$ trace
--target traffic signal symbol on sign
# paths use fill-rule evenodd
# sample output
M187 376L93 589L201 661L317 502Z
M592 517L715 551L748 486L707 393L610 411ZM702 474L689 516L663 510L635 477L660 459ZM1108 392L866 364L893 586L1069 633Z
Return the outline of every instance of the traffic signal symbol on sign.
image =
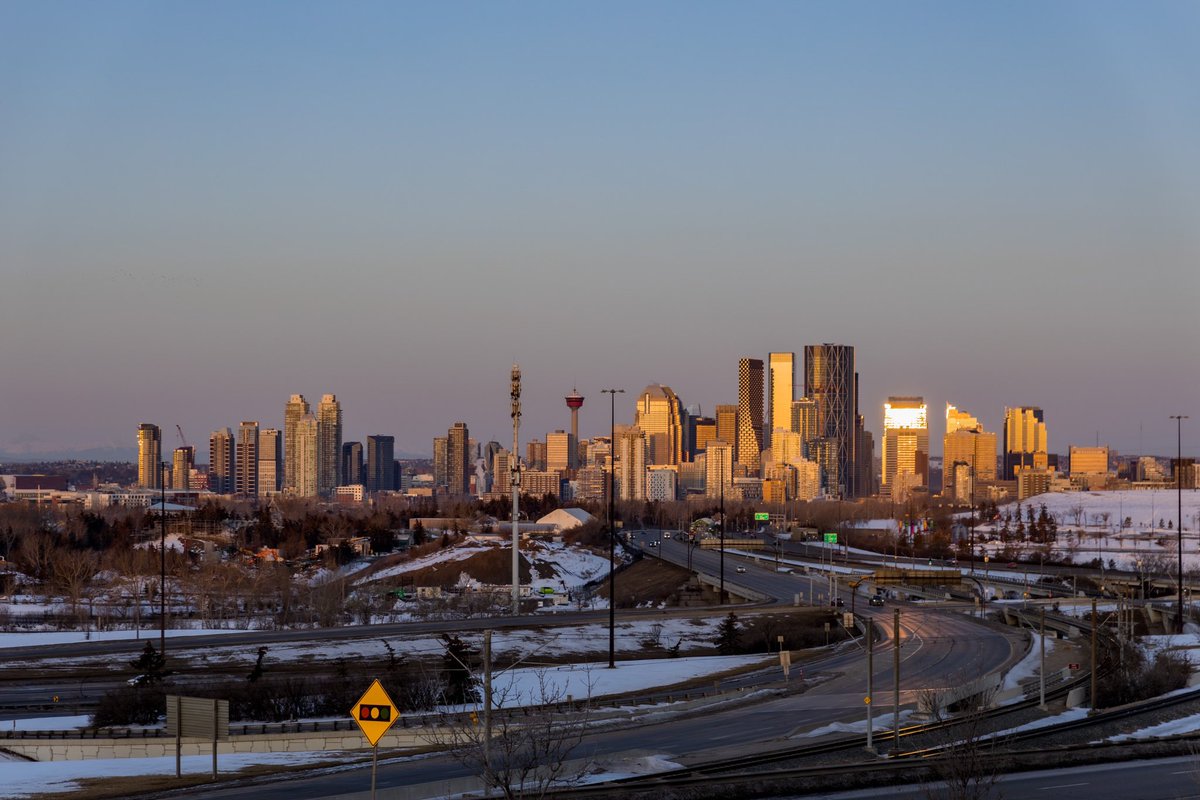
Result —
M378 680L375 680L351 710L351 715L372 747L376 746L382 737L392 725L398 717L399 711Z
M390 721L392 708L386 705L359 704L359 720L379 721L383 722Z

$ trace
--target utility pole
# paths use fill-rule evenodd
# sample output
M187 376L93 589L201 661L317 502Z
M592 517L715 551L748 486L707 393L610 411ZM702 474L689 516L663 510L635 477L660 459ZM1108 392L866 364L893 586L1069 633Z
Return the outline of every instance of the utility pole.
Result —
M165 666L166 651L165 640L166 610L166 589L165 585L166 571L166 557L165 552L166 530L165 505L166 500L165 489L165 480L166 466L165 462L160 462L160 562L160 655Z
M1046 686L1045 663L1045 609L1044 606L1040 608L1040 678L1039 708L1044 711L1046 708Z
M874 634L874 618L868 615L866 619L867 661L867 694L866 701L867 717L866 721L867 741L866 748L868 752L874 753L872 708L873 696L873 656Z
M519 544L519 503L520 481L519 434L519 421L521 414L520 400L521 392L521 372L518 365L514 363L510 376L511 415L513 427L513 449L509 460L512 498L512 614L518 617L520 613Z
M491 651L492 637L492 630L485 630L483 636L484 700L484 739L483 743L484 771L483 779L484 789L484 797L489 797L492 777L491 762L492 716L492 655Z
M615 606L616 602L615 583L615 464L616 454L615 429L615 393L625 393L624 389L611 388L600 390L610 395L610 437L608 517L610 561L609 580L609 659L608 668L615 669Z
M900 724L900 645L900 608L895 608L894 613L894 703L893 728L893 751L899 754Z
M725 601L724 574L725 576L725 535L726 529L724 495L724 464L719 464L720 478L720 503L721 525L720 529L719 588L719 603L724 605Z
M1094 711L1098 709L1097 696L1097 630L1098 626L1097 605L1097 600L1093 596L1091 604L1091 639L1090 643L1091 667L1091 696L1092 710Z
M1175 471L1177 487L1178 510L1177 523L1178 559L1177 569L1178 589L1177 633L1182 634L1184 630L1183 554L1182 529L1182 491L1181 487L1182 469L1181 440L1181 426L1182 420L1190 418L1185 415L1173 415L1169 417L1177 422L1177 458L1175 464Z

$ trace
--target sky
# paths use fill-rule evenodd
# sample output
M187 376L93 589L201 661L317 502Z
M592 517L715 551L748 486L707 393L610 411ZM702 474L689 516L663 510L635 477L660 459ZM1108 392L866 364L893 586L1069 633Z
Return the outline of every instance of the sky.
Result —
M1045 408L1051 451L1100 440L1124 452L1174 452L1174 414L1185 414L1184 450L1200 451L1200 370L1196 312L1200 291L1200 6L1191 3L717 2L142 2L0 2L0 264L0 453L134 446L138 422L160 423L168 449L177 423L205 455L208 433L250 418L280 428L288 395L336 393L344 408L346 441L393 433L398 451L430 453L432 439L461 419L479 440L511 441L507 373L515 360L525 372L522 441L570 423L562 397L575 387L586 397L580 435L606 432L611 421L600 388L623 388L615 421L631 423L635 396L650 382L669 384L688 406L737 402L737 359L827 342L855 345L866 426L878 434L887 395L924 395L940 442L944 404L951 401L998 431L1006 404Z

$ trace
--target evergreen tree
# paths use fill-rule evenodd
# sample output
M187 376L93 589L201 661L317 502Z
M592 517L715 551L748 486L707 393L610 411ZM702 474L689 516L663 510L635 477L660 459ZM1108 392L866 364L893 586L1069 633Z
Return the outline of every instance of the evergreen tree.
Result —
M155 686L160 684L171 674L166 668L165 656L157 651L151 642L147 641L140 656L128 663L139 673L132 683L136 686Z
M475 651L457 635L442 634L441 638L445 649L443 660L443 697L446 704L461 704L474 703L480 701L480 694L477 687L477 680L471 670Z
M735 655L738 651L739 626L737 616L731 611L719 624L715 641L718 651L722 655Z

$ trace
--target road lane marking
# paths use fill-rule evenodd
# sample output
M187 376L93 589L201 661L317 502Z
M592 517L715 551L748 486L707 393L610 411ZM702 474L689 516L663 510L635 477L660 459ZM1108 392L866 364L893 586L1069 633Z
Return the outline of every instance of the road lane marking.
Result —
M1040 790L1049 790L1065 788L1073 788L1077 787L1086 786L1090 784L1087 782L1078 783L1059 785L1044 787L1040 787Z

